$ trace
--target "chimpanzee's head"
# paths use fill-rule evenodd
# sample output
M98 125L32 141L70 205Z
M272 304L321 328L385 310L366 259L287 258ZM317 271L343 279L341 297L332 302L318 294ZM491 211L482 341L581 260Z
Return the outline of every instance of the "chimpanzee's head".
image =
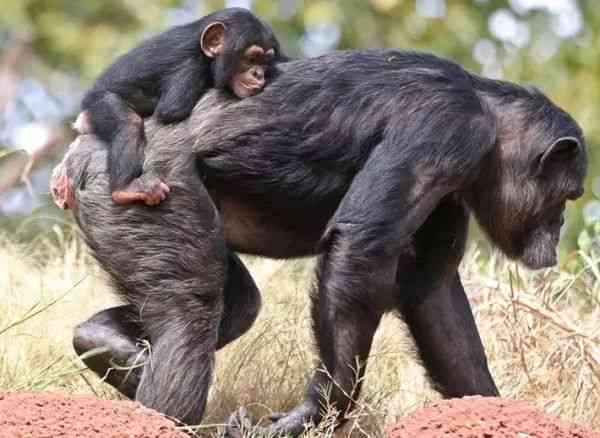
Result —
M266 84L266 80L275 60L280 56L280 47L270 27L245 9L231 8L206 16L207 23L200 37L201 49L205 56L213 60L212 65L213 80L216 88L227 88L240 98L249 97L261 91Z
M506 255L519 260L532 270L554 265L557 261L557 246L564 221L565 201L579 198L583 193L583 186L587 163L585 139L577 123L567 114L537 90L531 90L527 98L522 97L508 102L499 99L490 103L498 117L498 135L494 149L484 161L481 173L473 186L470 200L476 216L483 229Z

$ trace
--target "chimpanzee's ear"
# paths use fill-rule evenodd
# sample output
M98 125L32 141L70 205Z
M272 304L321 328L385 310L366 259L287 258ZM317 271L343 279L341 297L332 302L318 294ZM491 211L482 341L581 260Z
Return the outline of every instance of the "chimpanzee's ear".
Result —
M538 170L539 174L543 174L546 169L554 164L559 164L560 166L564 166L566 161L572 160L577 156L581 149L580 141L574 137L561 137L552 144L542 155L539 162L539 168Z
M202 52L208 57L213 58L222 54L224 50L225 30L225 25L220 22L215 22L208 25L204 30L200 38Z

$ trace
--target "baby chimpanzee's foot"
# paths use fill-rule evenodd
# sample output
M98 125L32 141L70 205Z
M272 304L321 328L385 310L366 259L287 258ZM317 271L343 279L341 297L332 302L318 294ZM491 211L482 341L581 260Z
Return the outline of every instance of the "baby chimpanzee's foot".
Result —
M144 174L131 182L124 190L116 191L112 192L112 198L115 203L123 205L133 203L142 202L150 206L158 205L161 202L165 200L170 190L167 184L158 178L154 176Z

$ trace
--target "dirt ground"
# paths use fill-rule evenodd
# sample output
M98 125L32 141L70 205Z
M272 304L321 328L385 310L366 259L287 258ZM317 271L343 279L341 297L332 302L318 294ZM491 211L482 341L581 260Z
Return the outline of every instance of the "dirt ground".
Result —
M103 400L92 396L64 395L45 393L0 394L0 438L7 438L126 438L188 438L186 434L176 429L174 423L156 412L132 402Z
M161 415L134 402L102 400L92 396L66 395L47 393L0 394L0 438L185 438L189 436L177 429L173 422ZM584 427L563 422L541 411L528 402L496 398L469 397L462 399L455 399L436 402L416 412L388 430L387 438L502 438L600 438L600 434Z
M432 438L453 437L478 438L600 438L600 434L584 427L563 422L541 411L528 402L507 400L499 398L469 397L461 399L455 399L436 402L416 412L394 427L390 428L388 438Z

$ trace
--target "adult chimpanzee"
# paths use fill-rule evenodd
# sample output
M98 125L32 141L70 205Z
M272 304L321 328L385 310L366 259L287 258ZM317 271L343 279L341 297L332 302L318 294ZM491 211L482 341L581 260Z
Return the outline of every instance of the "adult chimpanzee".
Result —
M502 251L533 269L554 265L565 201L581 196L587 160L584 139L576 122L538 90L473 75L454 63L430 55L389 50L340 52L281 65L282 72L262 94L237 102L217 91L206 94L189 119L174 127L148 123L149 145L145 166L173 186L168 200L156 208L112 205L103 162L88 151L103 151L93 137L84 137L63 163L76 190L78 221L90 246L128 304L101 312L76 328L75 345L78 353L102 346L110 352L85 361L101 376L110 368L110 356L122 364L133 363L141 350L135 341L147 338L153 347L142 371L125 391L147 405L192 424L201 420L215 349L242 334L253 322L259 307L259 293L234 251L279 258L319 254L317 283L312 293L312 315L320 362L302 403L268 427L270 432L299 435L307 422L319 422L325 402L333 403L342 417L358 396L373 336L383 312L396 311L402 316L416 342L421 359L434 385L445 396L498 395L458 272L465 245L470 212ZM110 382L119 386L122 375L116 373Z
M188 117L198 100L210 87L227 88L240 98L250 97L265 87L265 76L275 60L282 57L278 43L271 29L249 11L241 8L230 8L213 13L191 23L173 28L146 41L120 58L103 73L82 101L82 112L74 126L82 133L93 132L110 147L109 164L111 188L114 202L122 204L141 201L151 206L164 200L169 190L167 185L153 174L141 175L144 158L144 134L142 118L154 115L158 123L169 124L183 120Z

